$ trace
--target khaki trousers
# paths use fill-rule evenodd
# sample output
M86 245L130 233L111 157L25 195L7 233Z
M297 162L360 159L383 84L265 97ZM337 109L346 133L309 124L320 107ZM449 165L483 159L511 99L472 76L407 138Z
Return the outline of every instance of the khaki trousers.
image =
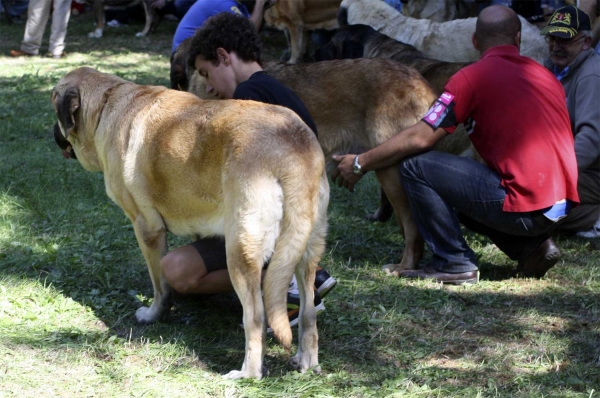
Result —
M38 56L45 28L49 18L52 5L52 0L30 0L28 10L28 14L24 37L21 46L21 50ZM71 5L71 0L54 0L54 9L52 13L52 17L51 30L48 49L49 53L53 55L60 55L64 50L68 22L70 17Z

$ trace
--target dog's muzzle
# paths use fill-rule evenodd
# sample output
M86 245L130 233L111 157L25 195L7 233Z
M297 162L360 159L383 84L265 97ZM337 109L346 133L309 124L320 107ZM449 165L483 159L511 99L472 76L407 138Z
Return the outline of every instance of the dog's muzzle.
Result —
M57 121L54 126L54 139L56 143L62 150L63 156L67 159L71 158L73 159L77 159L76 155L69 141L65 139L63 135Z

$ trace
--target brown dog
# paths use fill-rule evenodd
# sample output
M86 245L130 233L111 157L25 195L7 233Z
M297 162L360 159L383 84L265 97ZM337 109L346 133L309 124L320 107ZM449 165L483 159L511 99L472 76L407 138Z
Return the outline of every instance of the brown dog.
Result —
M449 78L469 63L446 62L429 58L412 46L395 40L377 31L370 26L357 24L344 26L338 29L327 45L316 50L313 57L317 61L340 59L369 58L387 58L415 68L433 87L438 94L442 93L443 89ZM382 192L380 207L371 219L379 221L386 221L392 216L393 208ZM463 155L482 161L478 153L471 147L469 151L463 153ZM464 126L460 125L457 131L462 137L465 133Z
M318 128L318 138L326 158L328 171L332 172L336 165L331 156L335 154L360 153L376 146L395 134L419 121L437 97L434 91L417 71L390 60L378 59L361 59L357 60L344 60L294 65L267 63L263 66L268 73L296 92L308 109ZM409 206L400 182L400 176L397 166L375 172L377 179L392 204L396 217L404 232L405 250L400 264L389 264L384 268L391 272L401 269L414 269L423 255L424 245L410 212ZM205 81L198 73L189 72L183 76L182 71L186 65L189 42L184 41L175 52L171 71L172 85L206 98ZM458 154L468 149L471 144L465 132L449 136L438 144L437 149Z
M307 31L317 29L325 29L329 30L334 29L338 26L337 21L337 13L342 0L279 0L271 7L264 12L264 21L267 26L271 26L289 33L289 44L291 48L291 55L289 63L294 64L298 62L306 52L308 38Z
M125 7L134 6L142 3L145 11L146 22L143 31L136 33L137 37L145 36L150 33L155 31L160 21L160 18L155 8L151 7L153 0L85 0L86 3L93 8L94 14L96 21L96 26L94 31L89 33L87 37L94 38L101 38L103 35L103 31L105 24L104 6L120 6Z
M322 151L313 133L295 113L286 108L249 101L204 101L190 94L153 86L141 86L89 68L79 68L65 75L53 89L52 98L59 124L57 141L68 157L74 151L85 170L104 172L107 195L121 207L133 224L136 237L147 264L154 288L154 300L151 306L138 309L135 316L140 323L153 322L168 314L170 307L170 289L162 277L159 264L161 257L167 253L167 230L176 235L225 236L228 268L233 285L243 307L246 342L246 353L242 369L228 373L227 378L262 377L267 320L276 337L289 353L292 337L286 306L286 294L292 274L296 274L301 295L298 354L289 361L292 366L302 372L312 368L318 371L317 329L313 293L314 275L325 245L326 219L329 191ZM271 259L263 280L264 301L261 291L261 275L265 261Z

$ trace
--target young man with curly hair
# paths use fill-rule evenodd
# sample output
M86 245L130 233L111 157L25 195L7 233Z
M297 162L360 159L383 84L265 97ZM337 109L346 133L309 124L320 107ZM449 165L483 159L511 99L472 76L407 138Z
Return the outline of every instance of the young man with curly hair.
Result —
M188 61L188 67L196 71L206 79L206 91L221 99L230 99L251 100L284 106L296 112L317 135L317 128L306 107L294 92L264 72L261 66L261 56L262 44L254 26L247 18L229 13L222 13L208 19L196 33L191 44ZM227 268L224 239L219 238L206 238L176 249L168 253L161 261L163 274L170 285L179 293L202 294L224 293L233 291ZM321 299L336 284L336 280L319 266L315 281L315 305L318 312L325 309ZM299 298L294 278L288 294L288 306L290 322L293 327L297 322Z

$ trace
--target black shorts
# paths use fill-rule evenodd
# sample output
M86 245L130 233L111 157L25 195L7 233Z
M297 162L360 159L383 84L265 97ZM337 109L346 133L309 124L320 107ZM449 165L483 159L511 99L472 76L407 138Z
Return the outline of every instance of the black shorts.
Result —
M224 237L213 237L209 238L205 238L192 242L191 244L197 251L202 258L204 262L207 272L210 272L223 269L227 269L227 263L225 242ZM268 265L269 261L264 264L265 269Z
M223 269L227 269L227 263L224 237L213 237L209 238L205 238L195 241L191 244L198 252L204 262L207 272L210 272Z

